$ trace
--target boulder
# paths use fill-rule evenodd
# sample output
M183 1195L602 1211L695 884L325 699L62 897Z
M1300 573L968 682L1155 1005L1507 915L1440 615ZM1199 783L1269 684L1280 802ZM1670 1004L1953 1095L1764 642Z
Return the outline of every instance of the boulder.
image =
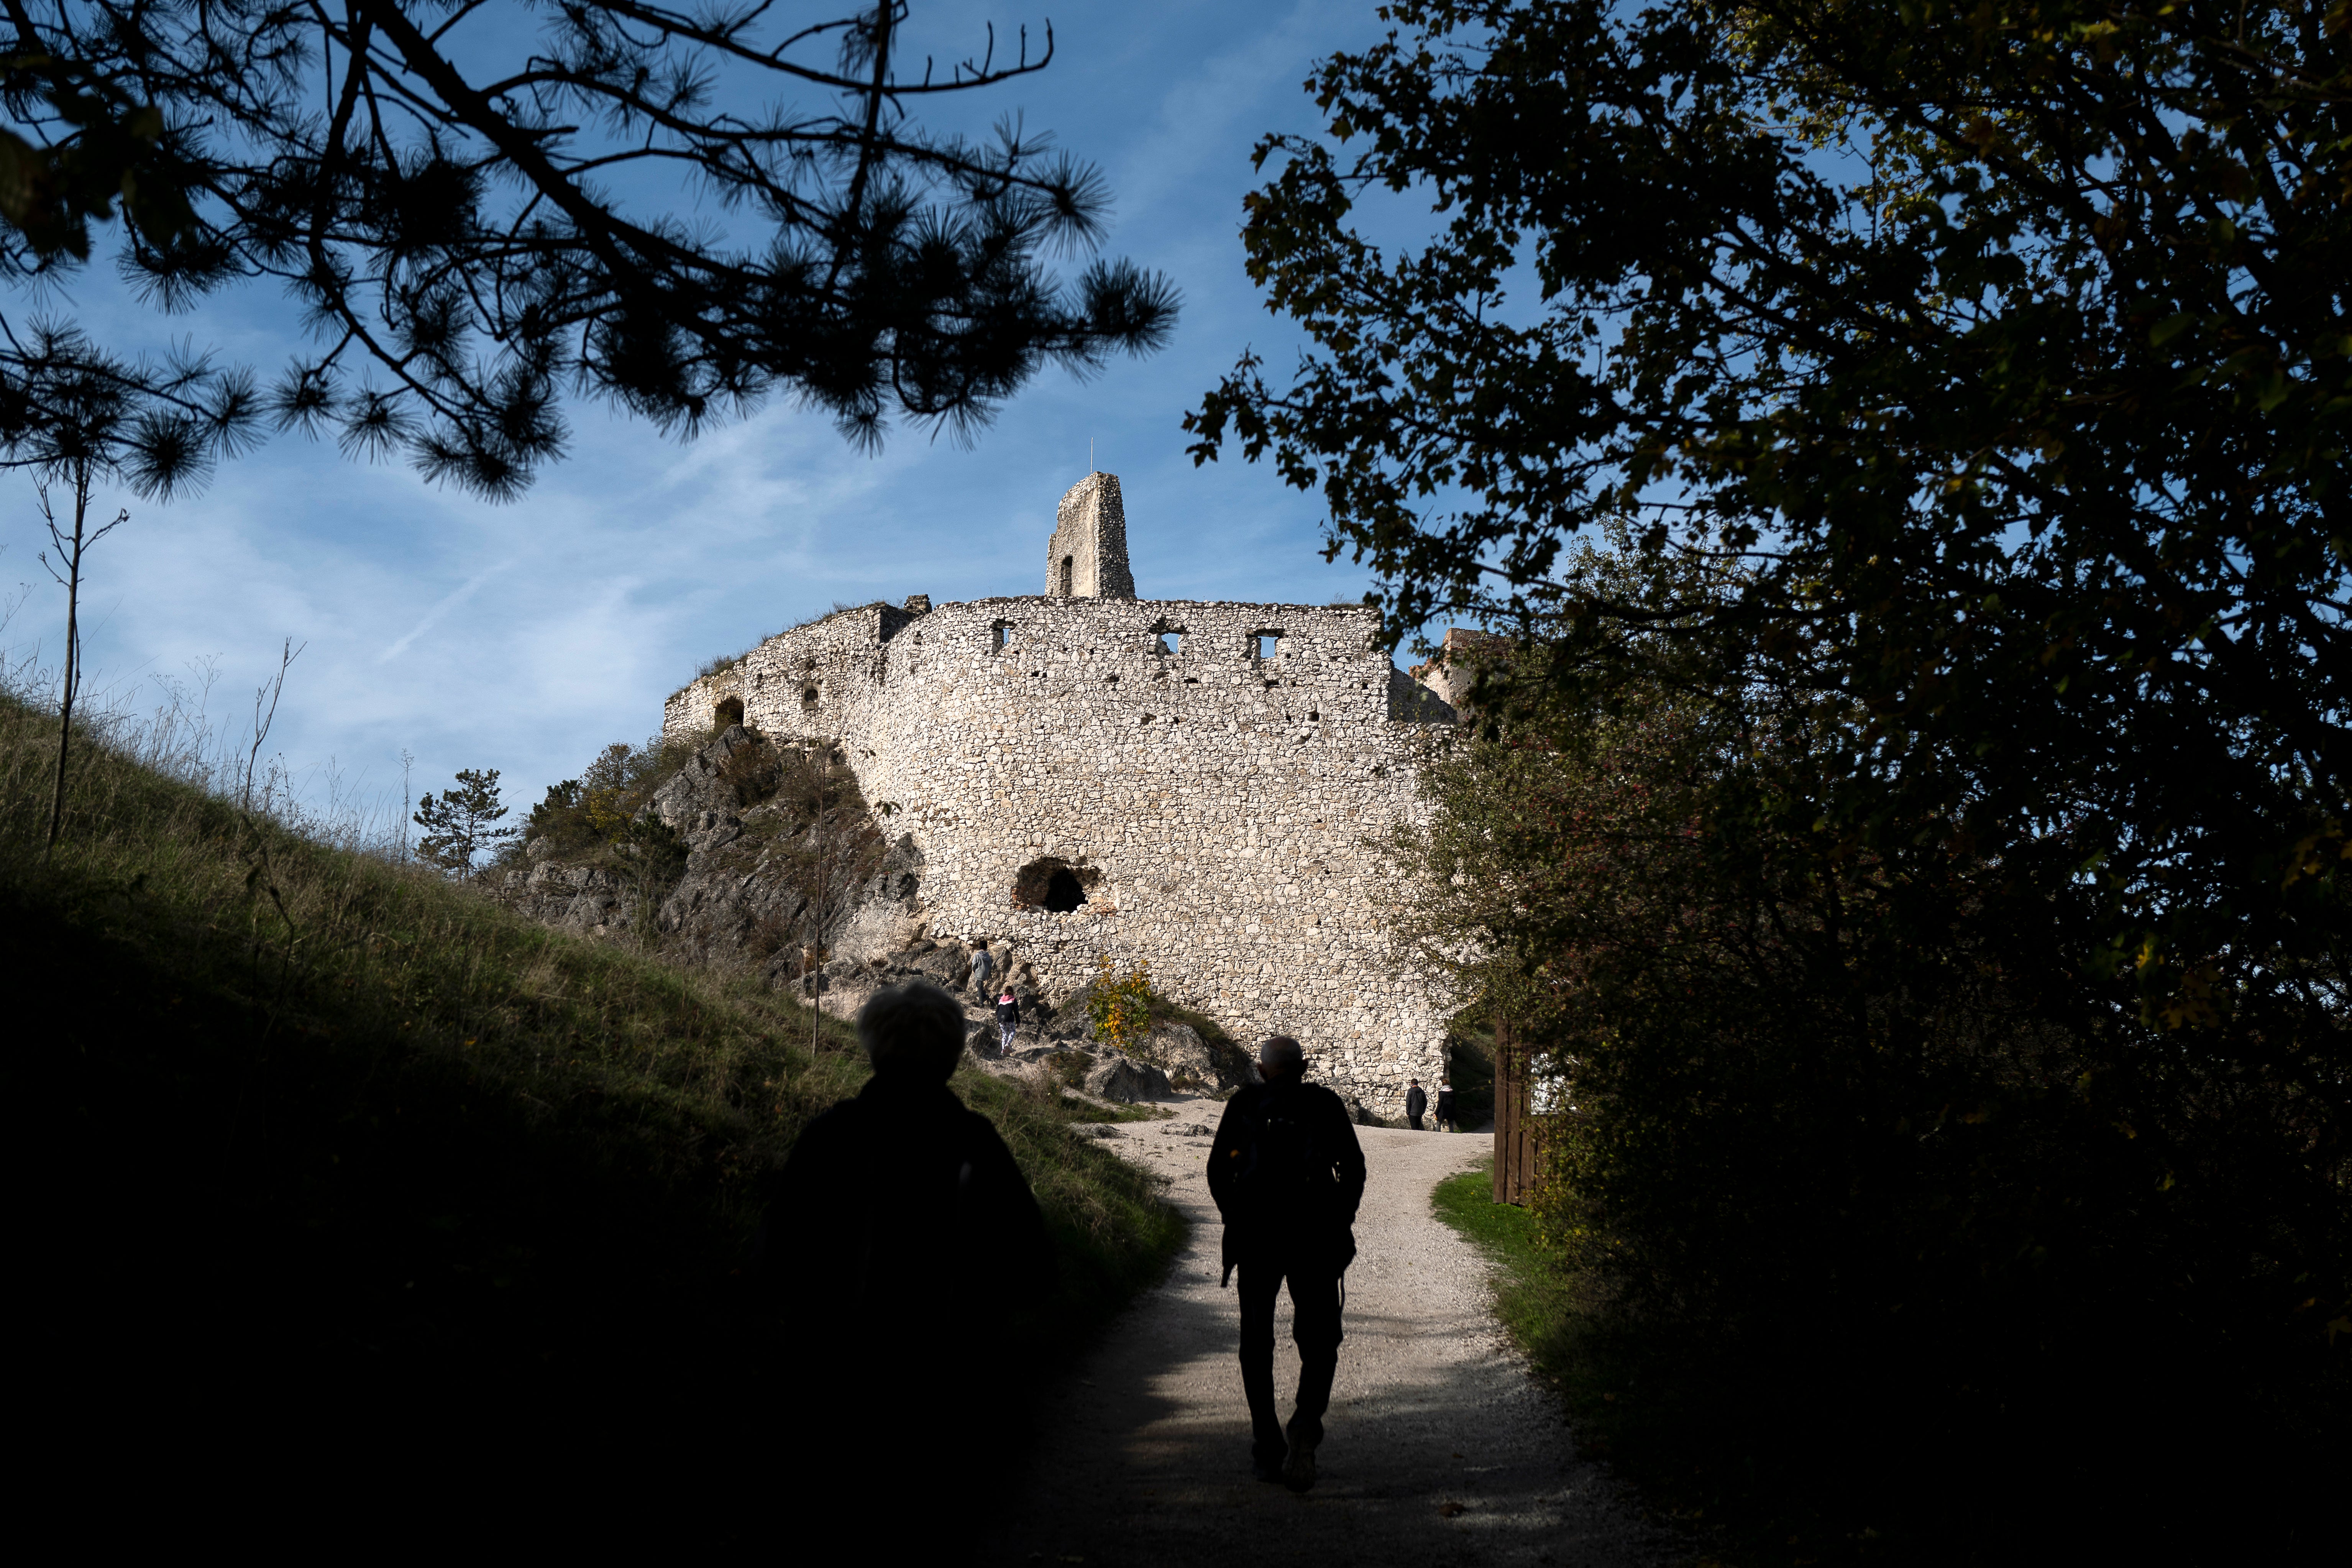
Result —
M908 969L951 991L962 989L970 968L970 954L959 944L943 944L926 942L922 946L926 949L901 959L900 963Z
M1113 1053L1105 1055L1085 1074L1084 1090L1097 1098L1122 1103L1169 1098L1173 1093L1165 1072L1157 1067Z

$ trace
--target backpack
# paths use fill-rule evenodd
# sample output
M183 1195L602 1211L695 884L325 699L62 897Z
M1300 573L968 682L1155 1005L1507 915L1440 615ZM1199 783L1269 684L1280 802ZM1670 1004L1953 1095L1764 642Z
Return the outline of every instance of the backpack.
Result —
M1248 1109L1234 1188L1246 1205L1263 1215L1315 1216L1327 1205L1334 1187L1328 1158L1319 1157L1307 1115L1307 1097L1295 1089L1287 1093L1267 1092Z

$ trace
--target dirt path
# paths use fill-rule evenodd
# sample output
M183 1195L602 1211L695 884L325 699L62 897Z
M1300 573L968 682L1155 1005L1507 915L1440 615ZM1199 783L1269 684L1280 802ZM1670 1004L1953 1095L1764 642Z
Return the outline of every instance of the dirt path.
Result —
M1072 1384L1048 1399L1037 1460L1014 1494L982 1560L1004 1563L1186 1564L1320 1562L1336 1564L1635 1563L1657 1560L1659 1545L1595 1467L1578 1460L1552 1399L1533 1382L1489 1315L1484 1259L1430 1210L1433 1186L1489 1152L1486 1137L1360 1128L1370 1177L1357 1231L1360 1255L1347 1277L1346 1336L1315 1489L1301 1497L1250 1478L1234 1291L1218 1288L1219 1225L1202 1174L1217 1104L1179 1105L1176 1121L1120 1124L1116 1148L1173 1179L1170 1195L1193 1223L1193 1239L1164 1283L1122 1317ZM1286 1298L1277 1317L1277 1379L1286 1416L1297 1372Z

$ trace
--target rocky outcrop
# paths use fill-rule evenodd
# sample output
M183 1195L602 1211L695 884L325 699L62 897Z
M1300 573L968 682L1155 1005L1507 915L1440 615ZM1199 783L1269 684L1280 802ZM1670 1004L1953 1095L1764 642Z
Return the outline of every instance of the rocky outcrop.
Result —
M1156 1066L1138 1062L1116 1052L1100 1057L1086 1073L1083 1081L1084 1091L1099 1099L1126 1104L1170 1098L1173 1091L1167 1074Z
M772 987L792 989L839 1016L852 1016L877 987L919 977L941 985L966 1004L970 1047L983 1062L1002 1059L992 1013L995 991L1013 989L1024 1016L1016 1058L1062 1057L1091 1037L1082 994L1054 1004L1021 952L1001 942L992 947L993 982L985 995L971 984L974 946L947 934L933 935L924 855L911 836L886 837L837 757L816 746L778 745L740 724L730 726L692 752L674 775L656 786L619 842L575 840L568 855L545 837L527 843L520 860L486 878L495 895L524 913L564 929L612 938L635 937L681 961L753 969ZM1255 1079L1239 1048L1165 1019L1128 1056L1112 1053L1090 1066L1087 1091L1103 1100L1165 1099L1175 1086L1216 1092Z

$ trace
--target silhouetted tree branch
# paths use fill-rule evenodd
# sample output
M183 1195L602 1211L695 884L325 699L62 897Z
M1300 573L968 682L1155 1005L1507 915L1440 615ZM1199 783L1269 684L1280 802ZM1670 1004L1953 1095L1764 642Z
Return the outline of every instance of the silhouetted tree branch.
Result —
M908 118L909 100L983 89L1045 68L1054 46L999 59L992 30L980 56L911 76L904 0L793 26L764 3L679 10L618 0L544 9L534 46L518 51L470 26L480 6L351 0L338 9L236 0L197 7L7 2L17 52L0 63L0 98L16 128L0 155L0 276L32 283L78 266L121 193L120 265L151 303L174 312L232 279L274 278L299 305L320 347L288 368L260 403L278 427L333 432L346 453L407 456L425 473L495 497L515 494L565 446L561 395L584 389L684 435L782 391L825 411L854 442L872 446L896 416L966 437L1048 360L1088 373L1115 351L1145 352L1165 342L1177 307L1171 285L1124 262L1097 261L1066 282L1047 266L1047 252L1089 250L1101 237L1108 197L1099 175L1009 120L986 142L924 131ZM675 215L680 190L707 194L727 222L698 226ZM0 348L0 393L29 374L13 342Z

